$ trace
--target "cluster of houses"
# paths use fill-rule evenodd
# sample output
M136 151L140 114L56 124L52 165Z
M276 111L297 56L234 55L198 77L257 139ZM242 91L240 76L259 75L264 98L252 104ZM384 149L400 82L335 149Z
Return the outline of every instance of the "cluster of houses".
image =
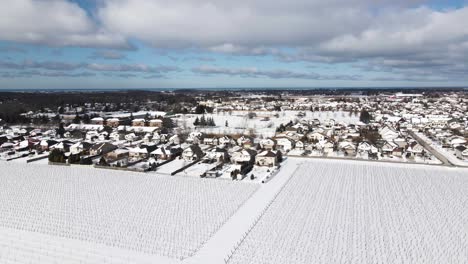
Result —
M10 127L0 127L0 159L10 160L23 159L33 162L47 157L52 162L64 162L70 164L92 165L99 167L145 171L167 171L171 174L192 172L204 177L218 177L222 175L233 178L244 177L259 167L276 168L285 156L318 156L405 161L424 162L436 159L412 135L413 131L423 133L429 138L449 150L461 160L468 160L467 144L468 134L467 98L456 94L429 98L417 94L407 95L398 94L372 97L353 97L349 100L343 100L331 97L293 97L278 101L272 100L267 101L260 98L251 98L248 104L241 98L224 101L203 101L199 103L214 108L214 111L239 110L258 110L269 111L298 110L295 120L280 126L274 136L266 138L241 135L215 135L192 132L187 135L174 130L162 130L164 112L112 113L105 113L91 119L89 123L70 124L65 127L65 133L59 135L55 129L30 129ZM333 119L306 118L306 111L359 111L366 108L372 115L372 119L369 123L355 122L339 122Z
M348 124L330 119L323 122L317 119L311 120L303 119L295 123L291 123L282 128L280 133L277 133L274 138L262 140L261 143L267 146L272 146L288 155L295 156L305 156L309 155L314 156L331 156L338 157L342 156L355 157L374 159L381 159L387 157L394 158L412 158L416 157L427 158L431 158L430 153L406 132L395 128L392 124L383 124L377 123L365 124L361 123L355 124Z
M162 134L159 129L152 132L119 132L116 126L111 132L96 130L85 131L84 137L80 139L69 137L76 127L72 126L67 128L67 133L63 139L58 136L55 130L43 131L38 129L30 131L25 129L17 130L11 129L3 130L4 135L0 136L0 151L6 160L23 159L33 162L38 158L47 159L53 164L60 163L82 165L93 165L100 168L106 168L123 169L139 171L158 171L158 168L174 161L182 161L173 163L181 166L175 166L171 174L175 174L179 170L198 163L213 164L208 170L200 171L198 176L205 177L209 176L218 177L222 174L229 178L238 179L245 177L256 166L273 168L278 166L282 158L282 153L270 147L261 148L254 138L243 136L236 137L226 136L209 136L199 132L193 132L182 139L182 135L172 134Z

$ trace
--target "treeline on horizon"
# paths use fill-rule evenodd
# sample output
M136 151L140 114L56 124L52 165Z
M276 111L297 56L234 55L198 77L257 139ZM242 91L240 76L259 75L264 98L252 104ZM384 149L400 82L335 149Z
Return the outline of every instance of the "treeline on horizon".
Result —
M115 109L105 109L109 111L113 110L118 111L126 110L132 112L136 112L140 110L139 106L144 102L162 102L154 105L154 110L161 111L173 111L177 112L182 111L183 104L192 105L196 105L196 100L192 95L144 91L113 91L111 92L55 92L51 93L39 92L0 92L0 119L9 124L25 123L28 121L20 114L31 111L40 111L44 112L44 109L50 109L55 112L61 107L68 105L79 107L88 104L106 104L111 103L115 105Z
M213 100L222 101L229 97L242 97L247 93L263 94L266 101L280 100L281 96L286 92L291 95L300 96L324 95L325 96L344 96L358 94L365 96L373 96L385 93L420 93L424 92L428 97L438 97L448 92L467 92L466 88L385 88L381 89L371 88L341 88L339 89L266 89L244 90L214 90L192 89L181 89L168 92L161 91L139 90L106 91L102 90L96 91L40 91L36 90L26 91L6 91L0 92L0 119L9 124L19 124L29 122L20 114L31 111L36 112L47 108L54 111L66 105L78 107L87 104L94 104L98 103L102 104L111 103L117 106L113 109L105 109L105 111L125 111L136 112L143 109L138 109L142 103L155 102L149 110L163 111L174 113L187 113L190 108L197 105L198 100Z

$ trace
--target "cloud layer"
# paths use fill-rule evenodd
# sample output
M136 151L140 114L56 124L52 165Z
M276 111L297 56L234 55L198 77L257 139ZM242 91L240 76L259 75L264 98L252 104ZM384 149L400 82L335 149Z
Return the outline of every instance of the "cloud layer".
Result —
M132 49L129 39L135 39L156 48L176 50L187 49L238 56L272 56L279 64L300 62L324 64L347 64L357 71L386 74L380 80L398 78L409 80L413 79L468 80L468 7L437 9L429 7L427 1L417 0L286 0L240 0L236 1L226 0L99 0L91 10L85 10L71 0L16 0L0 2L0 40L55 46L72 46L102 48L91 55L90 59L103 59L122 60L125 56L114 49ZM137 64L106 65L89 63L74 65L54 64L40 65L10 62L9 69L39 68L47 70L86 70L100 72L142 72L158 74L176 70ZM287 70L268 71L250 67L231 67L201 66L190 69L193 73L207 75L219 74L255 77L310 79L329 78L322 74L292 72ZM354 79L353 75L337 75L328 76L338 79Z
M128 78L131 77L137 77L142 73L141 77L146 78L156 78L156 76L161 78L170 73L180 71L179 67L168 66L162 65L154 66L143 64L112 64L90 63L72 63L56 61L36 61L26 60L20 63L0 60L0 68L5 71L0 73L3 78L27 77L34 76L57 77L85 77L94 76L100 73L109 76ZM11 70L17 70L14 72Z

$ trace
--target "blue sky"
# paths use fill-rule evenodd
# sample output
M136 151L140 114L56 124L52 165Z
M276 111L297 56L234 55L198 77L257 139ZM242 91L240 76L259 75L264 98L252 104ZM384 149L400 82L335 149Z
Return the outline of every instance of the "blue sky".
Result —
M178 88L245 87L359 87L420 86L468 86L468 1L368 0L288 0L273 1L261 0L218 1L158 0L7 0L0 3L0 48L0 89L33 88Z

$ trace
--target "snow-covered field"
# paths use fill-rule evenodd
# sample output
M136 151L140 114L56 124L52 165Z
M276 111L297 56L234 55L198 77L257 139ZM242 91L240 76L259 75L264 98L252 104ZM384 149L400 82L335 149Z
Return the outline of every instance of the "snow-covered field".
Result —
M250 129L253 129L257 135L261 135L265 137L270 137L274 136L277 127L281 124L285 124L296 119L303 119L297 116L300 111L265 112L260 111L254 112L257 116L251 119L247 116L249 112L243 111L233 111L232 113L224 112L204 115L207 119L212 117L217 127L211 127L197 128L197 130L205 133L226 134L239 134L248 133ZM332 112L328 111L324 112L317 112L305 111L306 116L302 117L308 120L312 120L316 118L322 121L329 119L334 119L338 122L353 123L359 122L359 116L354 115L350 116L348 112L340 112L342 111ZM195 129L193 124L197 116L201 118L202 115L189 114L191 115L180 115L177 119L177 123L179 127L190 129ZM269 117L269 121L264 121L265 117ZM226 121L228 122L228 126L226 128ZM273 116L278 113L278 117Z
M296 263L468 263L468 170L420 165L380 164L365 162L321 160L307 160L302 163L262 217L236 250L229 263L267 263L271 264Z
M468 169L437 166L303 158L287 158L279 172L265 184L224 180L204 179L197 177L177 177L79 167L51 166L0 162L0 263L24 264L73 263L99 264L104 263L218 264L226 260L230 263L442 263L468 263Z
M190 256L224 224L227 220L257 189L258 185L237 182L209 180L194 178L161 176L154 174L148 174L70 167L36 165L30 164L26 166L20 164L2 162L0 170L0 263L6 263L8 256L15 248L5 246L5 236L1 235L4 230L19 230L33 234L43 234L49 237L57 237L129 250L144 254L163 256L173 259L182 259ZM43 250L57 253L53 246L58 244L66 248L65 242L52 241L48 244L41 245ZM70 248L68 257L72 259L74 249ZM84 260L83 263L99 263ZM66 249L63 258L67 259ZM29 241L26 234L23 239ZM25 245L25 253L29 251Z

